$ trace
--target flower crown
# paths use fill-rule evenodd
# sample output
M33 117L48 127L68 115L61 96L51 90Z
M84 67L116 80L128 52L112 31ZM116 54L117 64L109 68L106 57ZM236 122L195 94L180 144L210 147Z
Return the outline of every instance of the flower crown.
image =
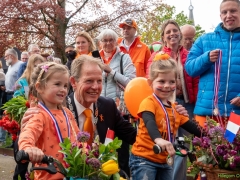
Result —
M160 51L160 52L156 54L153 60L154 61L165 60L169 60L170 58L170 56L164 52L162 51Z

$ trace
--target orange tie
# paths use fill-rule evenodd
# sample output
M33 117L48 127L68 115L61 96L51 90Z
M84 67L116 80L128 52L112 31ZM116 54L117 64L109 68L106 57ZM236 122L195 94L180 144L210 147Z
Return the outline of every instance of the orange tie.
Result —
M93 130L92 117L92 113L91 109L85 109L83 112L86 118L85 119L84 125L83 127L83 131L85 131L89 133L90 133L90 138L88 142L86 142L90 145L92 144L93 136Z

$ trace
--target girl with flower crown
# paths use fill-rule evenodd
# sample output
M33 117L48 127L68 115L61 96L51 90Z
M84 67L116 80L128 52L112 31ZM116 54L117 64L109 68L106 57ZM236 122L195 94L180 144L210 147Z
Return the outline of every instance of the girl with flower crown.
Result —
M31 115L34 116L29 119L28 123L24 126L20 134L19 141L19 149L25 151L29 156L31 162L35 163L39 163L42 159L45 154L53 157L63 163L63 155L59 152L60 148L59 143L64 141L62 140L68 137L72 142L76 141L76 135L79 131L78 127L70 110L61 106L67 95L69 78L69 73L67 67L63 65L52 62L45 64L40 64L35 68L31 77L30 93L35 96L38 100L38 106L40 109L40 113ZM34 179L63 179L64 177L59 173L52 175L45 171L36 171L34 174Z
M200 137L201 133L194 121L189 121L189 117L181 115L175 110L175 105L168 100L176 89L177 69L176 63L169 55L162 52L160 52L156 54L150 67L148 82L153 91L153 94L144 99L140 105L138 113L140 120L136 141L133 145L130 160L130 167L132 175L132 180L147 179L168 180L172 180L172 163L173 159L172 157L175 153L173 145L175 135L180 126L189 132ZM154 154L152 147L156 144L161 147L161 153L157 154Z

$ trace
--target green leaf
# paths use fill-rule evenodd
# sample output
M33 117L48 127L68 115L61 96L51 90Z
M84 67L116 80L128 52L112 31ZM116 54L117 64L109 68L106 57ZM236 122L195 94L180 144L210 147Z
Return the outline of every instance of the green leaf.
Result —
M115 173L114 175L113 173L113 180L119 180L120 178L120 177L119 173Z
M103 154L105 152L105 148L106 148L104 144L100 144L99 150L99 154Z

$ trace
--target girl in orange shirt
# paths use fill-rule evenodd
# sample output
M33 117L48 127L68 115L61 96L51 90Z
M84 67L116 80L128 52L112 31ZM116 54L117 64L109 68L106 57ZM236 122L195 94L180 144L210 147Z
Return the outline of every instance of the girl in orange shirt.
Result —
M59 64L53 63L42 64L38 65L35 69L31 77L32 79L30 87L30 93L38 98L38 107L40 108L40 112L37 114L33 114L33 117L29 119L29 120L25 127L21 131L18 144L20 150L24 150L29 156L31 162L35 163L40 162L45 154L59 160L61 162L63 162L63 155L59 151L61 150L59 144L63 139L68 137L72 142L76 142L76 135L79 131L79 130L72 114L71 111L61 105L67 96L69 77L68 69L63 65ZM59 173L52 175L44 171L36 171L34 174L34 179L63 179L64 177Z
M172 167L169 160L173 160L172 156L175 154L173 143L178 127L180 126L191 133L200 137L201 133L196 124L187 117L179 114L175 109L175 104L168 102L176 88L177 66L175 62L169 55L159 52L154 58L153 63L151 64L148 82L153 90L153 94L144 99L140 105L138 113L140 120L136 142L133 144L132 151L130 158L130 167L132 175L132 180L146 179L157 180L172 180ZM155 144L159 145L163 152L159 154L154 154L152 147Z

